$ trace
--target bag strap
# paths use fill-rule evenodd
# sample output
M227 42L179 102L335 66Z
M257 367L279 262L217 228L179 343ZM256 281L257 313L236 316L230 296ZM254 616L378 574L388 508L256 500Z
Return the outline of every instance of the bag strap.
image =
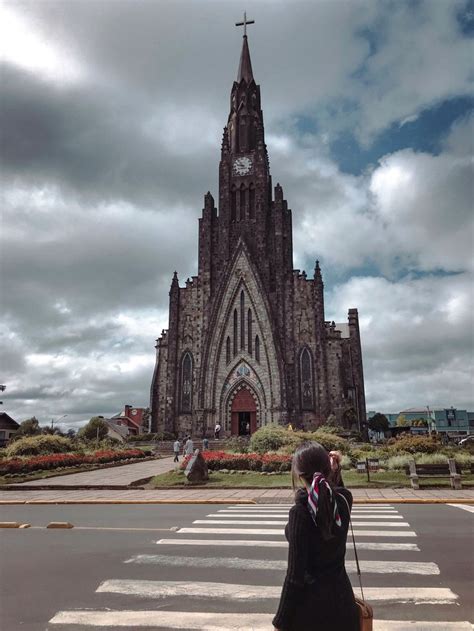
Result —
M349 520L354 550L357 572L362 598L365 604L365 600L362 583L360 566L358 557L352 521L351 516L351 512L348 501L345 496L340 493L337 494L343 498L348 508Z

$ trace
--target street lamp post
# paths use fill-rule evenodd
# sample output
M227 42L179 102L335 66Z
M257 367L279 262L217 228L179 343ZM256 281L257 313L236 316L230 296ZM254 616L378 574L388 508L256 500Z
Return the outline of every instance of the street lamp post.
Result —
M54 427L54 424L58 424L59 421L68 416L67 414L62 415L62 416L55 420L51 419L51 428L53 431Z

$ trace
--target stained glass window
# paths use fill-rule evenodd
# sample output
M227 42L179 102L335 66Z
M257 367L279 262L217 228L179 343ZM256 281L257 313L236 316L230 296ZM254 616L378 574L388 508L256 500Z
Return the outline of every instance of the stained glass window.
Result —
M252 313L251 309L248 309L247 318L247 340L248 346L247 350L250 355L252 355L252 339L253 341L252 334Z
M313 386L312 361L311 354L307 348L304 348L300 355L300 379L301 399L302 409L311 410L314 408Z
M238 347L238 318L237 309L234 309L233 322L233 351L234 357L237 353Z
M182 372L181 399L181 412L191 412L192 408L192 380L193 362L191 354L188 352L184 354L182 361Z
M240 348L243 349L245 348L245 297L243 289L240 295Z
M260 342L259 337L260 336L256 335L255 340L255 358L257 362L260 362Z
M226 363L229 364L231 360L231 343L230 336L228 336L226 340Z

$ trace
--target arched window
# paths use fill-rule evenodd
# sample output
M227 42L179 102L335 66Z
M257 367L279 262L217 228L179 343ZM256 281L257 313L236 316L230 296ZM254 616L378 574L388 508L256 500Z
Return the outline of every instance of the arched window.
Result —
M192 383L193 361L191 353L187 352L183 355L181 369L181 412L186 413L190 413L192 410Z
M237 353L238 347L238 318L237 309L234 309L233 322L233 351L234 357Z
M250 355L252 355L252 313L251 309L248 309L247 318L247 342L248 346L247 350Z
M314 409L313 380L312 358L308 348L304 348L300 354L300 386L301 406L303 410L310 410Z
M257 362L260 362L260 342L259 337L260 336L256 335L255 340L255 358Z
M255 188L253 183L250 184L249 193L249 217L251 220L255 219Z
M243 117L240 119L239 134L239 151L246 151L247 149L247 128L245 119Z
M240 219L241 221L246 219L246 191L243 184L242 184L240 188Z
M235 186L233 186L231 192L231 221L234 222L236 221L236 203L237 195Z
M240 295L240 347L242 350L245 349L245 297L243 289Z
M226 340L226 363L229 364L231 360L231 343L230 336L228 336Z

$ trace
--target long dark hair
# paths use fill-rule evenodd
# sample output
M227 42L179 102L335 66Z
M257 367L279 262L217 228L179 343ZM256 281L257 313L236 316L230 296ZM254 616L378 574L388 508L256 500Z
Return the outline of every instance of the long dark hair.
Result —
M329 455L325 448L320 444L314 441L304 443L298 447L293 456L292 465L292 479L293 489L296 493L301 478L310 486L313 480L313 477L316 472L322 473L332 487L331 476L331 465ZM319 487L319 495L317 519L317 524L320 530L323 540L328 540L334 537L334 502L326 485L322 484Z

